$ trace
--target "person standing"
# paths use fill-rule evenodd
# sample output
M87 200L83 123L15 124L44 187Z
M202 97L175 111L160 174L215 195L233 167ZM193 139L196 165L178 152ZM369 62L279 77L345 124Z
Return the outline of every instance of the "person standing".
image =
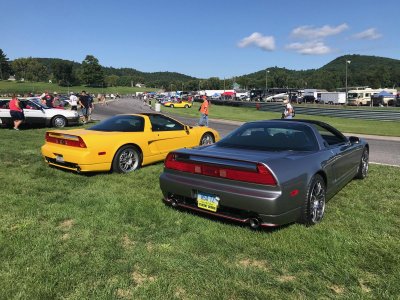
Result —
M108 103L106 101L105 95L103 94L101 94L100 101L104 107L104 105L108 105Z
M45 98L45 105L50 108L53 108L53 101L54 99L53 95L49 94L51 93L46 93Z
M147 96L148 95L144 94L143 99L143 104L146 105L147 103Z
M282 102L285 104L285 109L283 113L282 114L282 118L285 119L292 119L293 117L293 107L288 99L287 99Z
M89 121L90 105L90 99L88 95L87 96L86 91L82 90L81 95L79 97L79 105L80 105L82 109L83 119L84 117L83 123L87 123Z
M19 99L17 98L15 94L13 94L12 99L11 99L9 104L10 114L14 124L14 127L12 127L16 130L19 130L19 127L25 118L24 115Z
M48 95L48 91L44 91L46 92L43 92L40 96L41 103L44 105L46 105L46 96Z
M78 99L76 95L71 92L70 95L69 99L70 99L71 110L73 110L77 111L77 109Z
M206 96L203 96L203 102L200 107L199 110L201 114L200 120L199 123L200 126L204 126L204 125L208 127L208 121L209 107L209 103Z

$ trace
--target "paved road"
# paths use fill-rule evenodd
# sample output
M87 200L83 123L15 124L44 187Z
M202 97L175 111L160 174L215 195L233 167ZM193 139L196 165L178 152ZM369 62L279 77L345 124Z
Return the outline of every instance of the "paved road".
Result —
M381 137L377 136L357 135L368 141L370 145L370 162L374 163L387 165L400 166L400 138ZM146 105L144 105L142 101L132 98L123 98L118 100L109 102L109 105L104 106L100 105L96 105L93 115L93 119L101 120L112 115L123 113L132 113L145 112L153 111ZM209 126L219 131L222 137L243 123L240 122L219 120L218 120L210 119ZM193 125L197 123L198 119L176 116L173 117L188 125Z

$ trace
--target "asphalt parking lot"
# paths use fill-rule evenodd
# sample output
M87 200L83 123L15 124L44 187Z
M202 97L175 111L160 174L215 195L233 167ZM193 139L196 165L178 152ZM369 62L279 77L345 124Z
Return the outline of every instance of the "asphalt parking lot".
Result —
M373 163L400 167L400 137L386 137L366 135L356 135L367 140L370 145L370 162ZM148 105L143 104L143 101L136 98L120 98L120 99L108 102L109 105L101 106L103 105L96 105L93 115L93 119L101 120L113 115L123 113L130 113L147 112L152 111ZM222 120L217 120L211 118L209 122L210 127L214 128L220 132L222 137L242 124L241 122ZM188 118L177 116L172 116L175 118L188 125L195 125L198 121L198 119ZM344 133L347 135L353 135L350 133Z

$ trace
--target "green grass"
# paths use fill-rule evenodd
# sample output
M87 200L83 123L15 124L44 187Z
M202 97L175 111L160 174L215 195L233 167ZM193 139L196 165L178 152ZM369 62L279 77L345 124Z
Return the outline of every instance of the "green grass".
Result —
M162 170L162 164L151 165L128 175L111 174L79 175L48 167L41 158L40 147L43 142L45 129L23 130L19 132L1 128L0 173L1 190L0 213L0 289L2 299L317 299L335 298L354 299L398 299L400 295L400 234L400 211L398 189L400 178L400 168L372 165L367 179L350 183L328 203L326 217L321 224L309 228L295 224L276 230L252 231L248 228L186 213L164 206L157 179Z
M310 119L323 121L346 133L365 134L387 136L400 136L400 122L392 121L377 121L357 119L338 118L319 116L296 114L296 119ZM240 121L244 122L249 121L271 119L276 119L281 117L281 113L262 111L256 110L256 108L244 107L238 107L215 105L211 105L209 109L210 111L209 118L216 119L220 119ZM188 109L178 108L161 107L161 111L182 116L199 117L200 115L198 110L200 103L195 102L192 108Z
M88 92L96 94L101 93L107 93L132 94L136 92L151 91L156 90L151 88L124 87L101 87L97 88L93 87L87 87L82 85L78 86L66 87L62 87L57 84L52 83L36 82L28 82L6 81L0 81L0 95L16 93L22 95L29 93L35 93L33 94L41 93L45 91L61 93L67 93L71 91L75 92L79 92L85 90Z

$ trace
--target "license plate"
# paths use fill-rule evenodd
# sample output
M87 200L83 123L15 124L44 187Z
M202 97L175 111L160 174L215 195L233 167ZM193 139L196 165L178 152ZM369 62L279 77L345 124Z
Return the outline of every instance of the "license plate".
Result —
M64 159L62 155L57 155L56 157L56 161L61 163L64 162Z
M198 193L197 198L197 203L198 207L203 209L215 212L217 211L218 206L220 199L218 196L210 194L202 193Z

